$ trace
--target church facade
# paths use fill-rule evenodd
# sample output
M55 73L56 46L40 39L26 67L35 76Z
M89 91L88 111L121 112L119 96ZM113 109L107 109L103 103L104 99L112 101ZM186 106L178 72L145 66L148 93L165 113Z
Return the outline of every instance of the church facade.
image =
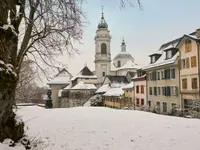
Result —
M100 21L97 28L95 38L94 37L95 43L95 61L94 59L95 65L95 74L97 77L97 85L101 85L102 84L105 77L106 76L110 75L115 76L125 76L129 70L130 71L136 73L138 66L139 65L135 64L134 59L126 50L126 45L123 38L123 40L121 46L121 52L115 56L113 60L111 58L111 37L110 32L108 29L108 25L104 17L104 13L102 12L101 20Z

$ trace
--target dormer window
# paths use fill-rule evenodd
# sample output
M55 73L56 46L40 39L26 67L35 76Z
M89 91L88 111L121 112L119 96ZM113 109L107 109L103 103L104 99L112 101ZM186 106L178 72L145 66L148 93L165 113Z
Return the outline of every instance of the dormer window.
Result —
M172 56L172 51L170 50L168 51L166 51L166 59L170 59Z
M151 63L154 63L156 60L155 56L151 56Z

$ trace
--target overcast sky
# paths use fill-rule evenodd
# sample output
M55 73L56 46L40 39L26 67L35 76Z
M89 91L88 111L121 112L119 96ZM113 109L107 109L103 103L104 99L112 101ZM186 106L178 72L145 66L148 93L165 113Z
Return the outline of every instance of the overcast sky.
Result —
M95 45L94 38L98 23L99 23L101 15L101 6L104 5L104 16L107 23L112 37L111 44L111 54L112 58L118 53L120 52L120 47L123 36L127 46L127 51L135 58L135 62L141 64L148 64L149 62L148 54L158 50L162 44L179 37L183 35L194 31L198 28L200 28L200 23L199 12L200 0L142 0L143 10L142 12L135 3L135 7L128 7L124 9L119 8L119 0L87 0L87 3L83 7L86 13L88 21L90 22L84 30L83 41L82 39L83 45L76 45L76 47L81 49L82 54L76 55L72 58L67 57L69 56L62 56L61 59L64 64L68 64L68 69L71 74L75 75L83 68L85 63L87 63L87 66L92 70L94 70L94 65Z

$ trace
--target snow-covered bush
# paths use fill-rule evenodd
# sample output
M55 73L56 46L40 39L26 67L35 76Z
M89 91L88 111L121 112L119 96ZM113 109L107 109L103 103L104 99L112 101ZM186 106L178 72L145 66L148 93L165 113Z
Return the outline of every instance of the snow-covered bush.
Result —
M89 99L91 106L102 106L103 104L102 95L101 95L98 94L93 96Z

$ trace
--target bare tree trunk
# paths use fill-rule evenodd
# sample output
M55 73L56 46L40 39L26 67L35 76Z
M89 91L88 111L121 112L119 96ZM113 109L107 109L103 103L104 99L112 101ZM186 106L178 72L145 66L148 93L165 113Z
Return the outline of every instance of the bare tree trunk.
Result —
M18 78L18 74L16 70L17 67L15 54L16 55L17 54L18 36L15 29L14 30L15 25L13 24L14 20L12 18L12 13L10 13L10 19L11 17L10 23L7 22L7 18L9 18L8 14L9 16L8 10L10 10L10 12L15 9L15 5L16 1L14 1L4 0L0 2L0 56L0 142L2 142L5 138L9 138L15 140L13 141L17 141L23 136L24 132L24 124L22 123L18 123L15 119L15 114L13 111L13 106L15 103L15 92L17 84Z
M15 114L13 111L13 105L15 102L15 94L16 84L16 80L12 80L12 77L8 76L10 75L5 74L4 79L6 82L0 83L0 142L2 142L5 138L9 138L15 141L17 141L22 138L22 137L24 133L24 126L23 122L20 123L15 120ZM0 81L2 81L2 74L1 72ZM6 77L6 81L5 79Z

